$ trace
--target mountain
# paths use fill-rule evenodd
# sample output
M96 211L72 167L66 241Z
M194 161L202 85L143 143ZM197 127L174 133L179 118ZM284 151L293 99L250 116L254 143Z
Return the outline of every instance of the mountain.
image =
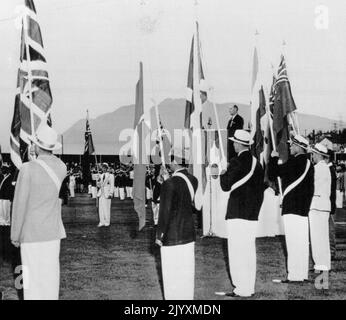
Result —
M113 155L118 154L120 149L129 139L123 141L119 141L120 133L127 129L133 129L135 105L129 105L118 108L113 112L101 115L95 119L90 119L90 124L96 151L97 154ZM174 129L183 129L185 113L185 99L166 99L158 105L161 120L163 125L172 135ZM64 154L82 154L84 149L85 118L78 121L66 131L63 133L64 149ZM310 133L313 129L325 131L332 130L336 121L318 116L298 113L301 134ZM224 103L215 105L218 111L221 128L226 128L229 119L228 106L235 104L233 103ZM212 119L212 128L215 127L215 118L212 103L207 103L203 108L203 121L206 128L209 117ZM246 129L249 123L250 115L250 109L249 105L235 103L239 106L239 113L244 119ZM151 121L153 130L157 128L154 107L151 110Z

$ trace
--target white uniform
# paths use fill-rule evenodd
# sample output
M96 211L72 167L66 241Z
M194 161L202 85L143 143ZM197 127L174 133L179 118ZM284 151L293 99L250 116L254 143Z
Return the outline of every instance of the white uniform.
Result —
M70 197L73 198L75 197L75 190L76 182L75 177L74 175L70 175L69 180L69 185Z
M98 196L99 196L99 212L100 226L109 226L110 224L111 199L112 196L114 192L114 175L107 173L101 174L100 188Z
M330 196L331 190L331 176L328 164L323 160L316 164L315 167L314 183L315 189L310 209L309 217L312 254L315 265L315 270L323 271L327 271L331 269L331 259L329 239L329 219L331 208Z

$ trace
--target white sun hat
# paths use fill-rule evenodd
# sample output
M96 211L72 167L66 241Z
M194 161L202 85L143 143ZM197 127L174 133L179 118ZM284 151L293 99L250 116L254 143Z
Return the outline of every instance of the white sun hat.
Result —
M234 136L230 138L229 139L240 144L247 146L249 146L253 144L253 139L252 141L251 136L249 132L245 130L236 130Z
M325 146L319 143L315 144L315 145L311 147L311 151L315 153L319 154L325 157L329 157L328 150Z
M55 130L50 127L45 123L44 122L40 124L40 125L36 131L35 135L34 136L29 138L33 143L43 149L48 151L52 151L60 149L62 146L60 142L58 142L58 135Z
M309 148L309 143L307 139L302 136L298 134L292 138L292 139L288 141L288 143L292 143L304 149L308 150Z

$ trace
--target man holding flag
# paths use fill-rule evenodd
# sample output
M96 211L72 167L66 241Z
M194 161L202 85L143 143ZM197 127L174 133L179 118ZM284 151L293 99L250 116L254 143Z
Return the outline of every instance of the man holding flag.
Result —
M233 284L235 288L233 292L225 293L215 293L232 297L251 297L255 292L256 266L256 244L257 224L259 213L263 200L264 184L263 186L264 176L263 170L257 159L251 155L249 148L252 143L250 133L244 130L237 130L232 138L237 156L232 159L227 168L226 163L226 159L223 159L222 166L223 170L228 169L220 176L222 190L229 193L229 197L226 218L228 233L228 248L229 266Z
M194 296L195 258L195 242L196 238L193 215L194 209L194 199L198 184L197 179L186 170L189 157L186 150L175 148L170 165L173 172L172 177L163 182L161 188L159 217L157 231L157 238L156 242L161 248L162 273L164 289L164 295L166 300L192 300Z

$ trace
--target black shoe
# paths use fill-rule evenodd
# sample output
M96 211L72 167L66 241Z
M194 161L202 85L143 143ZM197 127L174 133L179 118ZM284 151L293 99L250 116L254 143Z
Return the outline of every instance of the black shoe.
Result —
M227 292L225 295L225 296L235 298L239 298L242 297L233 292Z
M274 279L272 280L274 283L287 284L296 284L303 283L307 280L299 281L293 281L286 279Z
M136 239L138 237L138 233L137 230L134 230L130 232L130 238L132 239Z

